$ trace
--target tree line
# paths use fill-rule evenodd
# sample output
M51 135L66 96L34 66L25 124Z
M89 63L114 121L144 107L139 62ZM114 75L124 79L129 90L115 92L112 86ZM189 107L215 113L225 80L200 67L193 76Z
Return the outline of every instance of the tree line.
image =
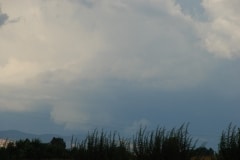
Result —
M38 139L31 139L19 140L14 143L9 143L7 147L0 148L0 160L17 160L22 159L26 160L35 159L56 159L101 160L204 160L204 158L210 160L240 160L240 129L230 124L228 128L221 133L219 147L217 152L210 148L202 147L197 147L197 141L191 137L188 131L188 125L184 124L178 128L174 128L170 130L158 127L152 131L147 131L146 127L142 127L130 138L125 138L121 136L116 132L106 132L97 130L97 129L90 133L81 141L74 141L74 136L72 139L70 148L66 148L66 144L62 138L58 137L53 137L49 143L43 143Z

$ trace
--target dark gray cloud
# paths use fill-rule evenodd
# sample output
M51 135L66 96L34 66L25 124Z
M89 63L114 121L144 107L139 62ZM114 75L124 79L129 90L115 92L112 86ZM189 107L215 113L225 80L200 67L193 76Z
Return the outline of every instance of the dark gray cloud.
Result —
M0 7L0 27L5 24L8 19L8 15L4 13L3 14Z

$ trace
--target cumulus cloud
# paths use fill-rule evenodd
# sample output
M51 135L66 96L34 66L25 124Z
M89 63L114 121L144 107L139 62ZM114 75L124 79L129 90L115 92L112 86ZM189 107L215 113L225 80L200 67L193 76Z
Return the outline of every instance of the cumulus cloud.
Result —
M14 59L9 59L9 60L5 65L1 66L0 67L0 74L1 72L0 79L0 84L8 84L15 85L24 84L26 79L30 78L31 77L36 76L34 75L38 72L38 68L34 63L28 62L21 62L13 58Z
M218 56L227 58L238 57L240 54L240 48L238 44L238 43L240 39L240 22L239 24L240 16L240 12L238 8L240 4L240 2L236 0L224 1L225 0L213 1L203 0L202 5L207 15L208 19L208 21L203 23L199 25L200 35L203 40L203 42L208 51L213 53Z
M108 0L74 1L23 1L17 6L19 10L15 10L16 4L12 1L5 1L2 5L10 17L21 17L16 23L12 23L0 29L0 46L1 50L0 61L0 86L19 87L25 88L23 92L28 98L21 98L12 97L15 102L28 99L31 103L27 105L22 102L22 106L29 106L36 102L41 102L49 103L52 118L56 123L63 124L68 128L86 127L112 123L117 121L114 116L118 117L117 109L122 116L128 107L137 108L137 105L122 103L124 99L119 97L120 92L130 96L132 90L155 90L172 91L193 88L200 84L215 65L211 57L200 48L196 26L196 21L189 15L182 12L182 8L173 0L152 0L148 1L142 0L126 0L112 1ZM5 110L13 110L17 106L2 100L0 107ZM10 94L2 93L1 97L12 94L16 90L12 89ZM132 121L145 118L133 116ZM206 38L208 34L204 34L201 38ZM121 101L122 106L116 105ZM22 109L28 110L28 107Z

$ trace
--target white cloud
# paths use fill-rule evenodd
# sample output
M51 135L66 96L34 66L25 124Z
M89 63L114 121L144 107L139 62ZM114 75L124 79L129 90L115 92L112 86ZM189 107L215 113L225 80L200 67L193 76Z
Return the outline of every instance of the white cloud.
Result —
M96 128L99 126L105 126L110 125L113 117L111 117L101 104L97 105L98 104L94 104L94 106L88 105L90 104L85 104L85 102L80 102L76 103L76 102L57 100L59 101L54 101L54 105L52 110L51 112L51 116L54 122L58 124L64 124L65 128L71 130L78 129L82 130L87 131L92 128Z
M213 65L207 54L203 54L200 49L194 28L195 23L190 16L182 13L181 7L172 0L155 0L143 1L133 0L129 1L125 0L112 1L108 0L92 1L88 4L75 1L22 1L17 6L14 1L3 1L2 6L11 19L21 17L16 23L10 23L0 29L0 46L1 50L0 61L0 84L13 87L18 86L28 89L23 93L28 95L32 105L36 100L31 95L49 103L53 106L51 116L58 123L63 123L69 128L73 128L79 125L84 125L93 121L100 123L110 123L112 118L106 110L106 106L94 98L103 95L105 89L109 91L107 95L116 94L115 88L107 85L116 83L118 87L122 85L130 85L124 88L150 88L166 90L174 90L195 87L203 80ZM16 106L10 103L5 105L4 109L13 110ZM13 101L19 101L13 96ZM48 97L47 100L40 97Z
M69 104L65 102L65 103L61 101L61 104L54 106L52 111L51 113L51 117L52 115L54 121L59 124L64 124L67 129L72 129L80 127L83 131L87 125L87 122L91 121L88 119L90 118L88 114L81 111L79 111L79 106L73 106L72 102L71 104L70 102ZM78 112L75 111L78 110ZM88 127L87 129L89 129Z
M240 47L238 43L240 39L240 12L238 8L240 4L238 0L223 1L225 0L214 0L210 1L206 0L203 0L202 2L203 8L204 6L205 11L209 18L207 22L202 23L199 28L200 28L200 36L202 37L203 41L204 44L208 51L213 53L218 56L227 58L238 57L240 54Z
M24 84L26 79L36 76L37 73L38 75L38 71L39 69L37 65L31 62L21 62L13 58L10 58L8 62L5 65L1 66L0 67L0 84L6 84L17 85Z

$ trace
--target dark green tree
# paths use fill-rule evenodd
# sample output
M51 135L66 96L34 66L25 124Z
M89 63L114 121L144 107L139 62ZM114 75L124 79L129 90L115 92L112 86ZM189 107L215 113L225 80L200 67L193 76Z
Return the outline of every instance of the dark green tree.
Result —
M46 156L50 158L63 158L67 157L66 146L66 144L62 138L53 137L51 141L50 140L50 144L47 147Z

